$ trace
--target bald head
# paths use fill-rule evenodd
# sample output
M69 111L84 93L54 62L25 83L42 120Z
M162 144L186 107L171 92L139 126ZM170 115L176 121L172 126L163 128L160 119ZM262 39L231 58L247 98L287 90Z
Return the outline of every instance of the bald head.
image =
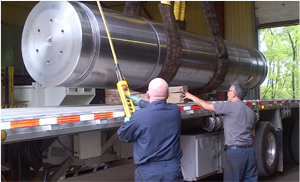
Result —
M168 83L164 80L161 78L155 78L149 83L148 90L147 94L150 102L156 101L165 100L167 99L169 95L168 88Z

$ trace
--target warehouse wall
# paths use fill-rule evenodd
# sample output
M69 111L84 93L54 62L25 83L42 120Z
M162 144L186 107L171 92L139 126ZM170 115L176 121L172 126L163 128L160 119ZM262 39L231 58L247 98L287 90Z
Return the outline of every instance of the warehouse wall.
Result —
M14 69L15 75L26 75L28 74L24 65L21 53L21 37L23 29L23 27L16 26L4 24L1 24L1 66L7 67L10 66L14 66Z
M15 75L28 75L28 74L24 65L21 53L21 40L23 28L27 17L31 10L38 2L22 1L24 2L10 1L1 1L1 66L14 66Z
M198 33L198 34L210 36L211 35L209 30L208 25L203 12L201 4L199 1L188 1L186 7L186 17L185 15L187 27L187 31Z
M231 41L235 42L248 47L255 47L255 39L257 39L255 36L255 30L254 13L253 2L247 1L229 1L225 2L225 39Z
M38 2L39 1L1 1L1 23L17 26L19 26L23 27L25 23L26 19L28 15L32 9Z

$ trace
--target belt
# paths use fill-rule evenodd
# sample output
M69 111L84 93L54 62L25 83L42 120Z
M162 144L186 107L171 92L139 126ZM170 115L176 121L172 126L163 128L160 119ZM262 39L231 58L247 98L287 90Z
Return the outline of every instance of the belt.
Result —
M252 145L248 145L234 146L229 146L225 145L224 149L225 151L229 149L233 149L244 148L251 148L254 146Z
M176 159L178 158L164 161L148 161L144 163L140 164L137 164L137 166L150 165L158 165L165 164L163 165L168 164L172 164L176 163L180 164L180 159Z

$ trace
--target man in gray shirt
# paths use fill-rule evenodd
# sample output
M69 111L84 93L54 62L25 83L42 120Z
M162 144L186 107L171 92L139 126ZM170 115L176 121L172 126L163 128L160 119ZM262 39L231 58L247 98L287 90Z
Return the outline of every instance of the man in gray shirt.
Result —
M255 133L255 113L247 106L242 101L247 93L247 87L245 84L235 80L231 86L228 92L228 102L214 103L209 103L203 100L196 97L188 92L184 92L185 96L184 99L189 99L194 101L198 105L207 110L213 111L217 114L223 114L224 118L224 131L225 139L226 161L224 172L224 181L257 181L258 175L255 156L252 144Z

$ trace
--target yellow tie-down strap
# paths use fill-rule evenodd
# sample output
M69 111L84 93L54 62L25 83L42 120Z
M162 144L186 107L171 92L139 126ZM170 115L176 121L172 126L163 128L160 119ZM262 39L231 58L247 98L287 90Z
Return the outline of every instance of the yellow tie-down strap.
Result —
M126 80L122 80L117 83L117 86L119 93L124 109L126 117L131 117L132 113L135 112L135 108L132 100L126 97L126 95L130 95L130 93L128 85Z

